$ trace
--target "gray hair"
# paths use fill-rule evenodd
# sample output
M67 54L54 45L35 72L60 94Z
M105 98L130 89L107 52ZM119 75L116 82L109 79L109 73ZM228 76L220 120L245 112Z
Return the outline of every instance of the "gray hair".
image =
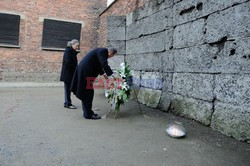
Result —
M108 48L108 50L114 54L118 53L116 52L118 51L114 48Z
M72 40L67 43L68 48L69 47L77 43L78 43L80 42L76 39L74 39Z

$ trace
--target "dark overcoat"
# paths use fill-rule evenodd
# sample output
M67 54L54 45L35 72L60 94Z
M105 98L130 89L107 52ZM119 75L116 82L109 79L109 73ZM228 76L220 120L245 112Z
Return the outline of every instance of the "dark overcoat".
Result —
M68 84L71 84L72 79L78 62L77 61L77 56L78 52L71 47L67 47L65 50L63 58L62 68L60 77L60 81L62 81Z
M81 61L75 71L71 86L71 91L75 94L78 99L82 100L85 98L83 97L88 97L86 86L87 86L87 79L90 78L96 78L100 73L100 75L104 74L104 72L109 76L113 74L113 73L109 65L107 60L108 58L108 49L106 48L98 48L91 50Z

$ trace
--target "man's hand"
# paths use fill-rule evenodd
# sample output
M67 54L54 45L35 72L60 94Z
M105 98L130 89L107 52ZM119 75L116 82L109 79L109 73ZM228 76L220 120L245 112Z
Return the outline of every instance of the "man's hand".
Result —
M106 81L108 78L109 77L105 74L103 74L103 76L105 79Z

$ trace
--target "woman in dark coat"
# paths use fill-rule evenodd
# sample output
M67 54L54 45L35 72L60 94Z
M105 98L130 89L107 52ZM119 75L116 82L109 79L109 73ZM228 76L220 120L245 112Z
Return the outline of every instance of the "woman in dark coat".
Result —
M94 80L99 74L102 75L106 72L106 75L104 75L105 79L109 78L106 76L109 76L113 74L113 73L108 63L107 59L113 57L117 52L117 50L113 48L109 49L105 48L97 48L92 50L81 60L81 61L77 67L72 81L71 88L72 92L76 95L76 97L82 101L83 116L87 119L100 119L101 117L96 114L92 111L92 103L94 95L94 90L92 86L92 88L88 85L93 85Z
M61 73L60 80L64 82L64 99L65 97L64 103L64 107L67 108L72 109L76 109L76 108L71 102L71 94L70 87L75 70L77 66L77 56L78 52L76 51L79 47L79 41L75 39L71 40L73 41L68 42L68 44L64 54L63 60Z

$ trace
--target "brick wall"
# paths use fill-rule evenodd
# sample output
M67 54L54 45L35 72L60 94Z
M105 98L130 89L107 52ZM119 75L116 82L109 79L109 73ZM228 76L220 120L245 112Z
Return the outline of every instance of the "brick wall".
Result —
M8 48L0 47L0 82L27 81L58 81L61 65L63 52L57 51L47 51L41 50L41 46L43 26L42 17L47 18L54 18L64 20L80 21L85 23L83 28L82 26L81 41L81 52L78 56L79 61L84 56L87 51L97 46L98 42L98 34L99 16L100 12L104 10L106 6L106 0L95 0L71 0L73 1L59 0L48 1L40 0L28 0L24 1L16 0L1 0L0 11L2 13L8 13L19 14L21 15L20 28L20 38L19 40L20 48Z

